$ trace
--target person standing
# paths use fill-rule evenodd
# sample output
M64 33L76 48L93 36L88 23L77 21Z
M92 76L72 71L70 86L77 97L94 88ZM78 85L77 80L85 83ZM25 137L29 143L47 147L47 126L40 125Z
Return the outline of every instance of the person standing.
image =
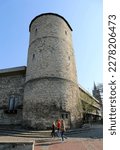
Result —
M51 136L55 138L55 130L56 124L55 126L55 121L53 121L52 125L52 129Z
M61 121L62 120L58 119L57 124L57 133L58 137L60 137L60 133L61 125Z
M64 134L65 130L66 131L65 127L65 123L64 120L61 120L61 137L63 142L65 137L67 140L67 138Z

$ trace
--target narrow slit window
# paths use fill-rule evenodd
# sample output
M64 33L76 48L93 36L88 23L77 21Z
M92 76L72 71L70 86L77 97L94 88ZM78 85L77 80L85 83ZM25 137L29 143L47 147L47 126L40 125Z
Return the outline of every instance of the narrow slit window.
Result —
M37 35L37 31L38 31L36 27L35 32L35 37Z
M33 60L35 58L35 54L33 54L32 57Z
M67 31L65 31L66 36L67 35Z

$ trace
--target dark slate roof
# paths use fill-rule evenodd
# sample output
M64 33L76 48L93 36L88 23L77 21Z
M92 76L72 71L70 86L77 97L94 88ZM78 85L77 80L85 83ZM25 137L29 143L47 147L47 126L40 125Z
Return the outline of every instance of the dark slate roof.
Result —
M0 76L7 76L12 75L25 74L26 72L26 66L19 66L21 67L16 67L3 69L0 69Z
M29 26L29 30L30 32L31 25L35 19L37 19L39 17L46 15L52 15L62 18L67 24L71 31L73 31L70 25L66 19L62 16L58 14L54 13L43 13L39 15L34 18L31 22Z

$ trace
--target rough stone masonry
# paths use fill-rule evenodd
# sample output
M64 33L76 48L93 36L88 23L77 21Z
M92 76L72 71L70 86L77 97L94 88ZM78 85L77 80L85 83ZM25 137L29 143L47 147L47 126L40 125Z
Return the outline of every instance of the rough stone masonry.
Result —
M24 96L23 117L24 122L25 126L29 126L39 128L49 127L52 121L58 119L56 118L61 118L62 114L66 113L67 124L70 126L70 123L74 124L78 116L75 107L77 99L78 101L79 89L77 82L76 69L75 65L74 54L72 43L71 31L72 31L71 27L65 19L57 14L50 13L48 14L43 14L38 16L34 18L30 24L29 31L30 29L30 39L28 57L25 86Z

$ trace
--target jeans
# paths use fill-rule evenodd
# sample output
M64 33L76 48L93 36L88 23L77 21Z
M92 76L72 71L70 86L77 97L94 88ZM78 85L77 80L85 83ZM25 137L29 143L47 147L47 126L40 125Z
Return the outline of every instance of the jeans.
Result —
M61 137L63 142L65 137L66 139L68 138L64 135L64 131L61 131Z
M58 128L57 132L57 136L60 137L61 136L60 133L60 129Z

